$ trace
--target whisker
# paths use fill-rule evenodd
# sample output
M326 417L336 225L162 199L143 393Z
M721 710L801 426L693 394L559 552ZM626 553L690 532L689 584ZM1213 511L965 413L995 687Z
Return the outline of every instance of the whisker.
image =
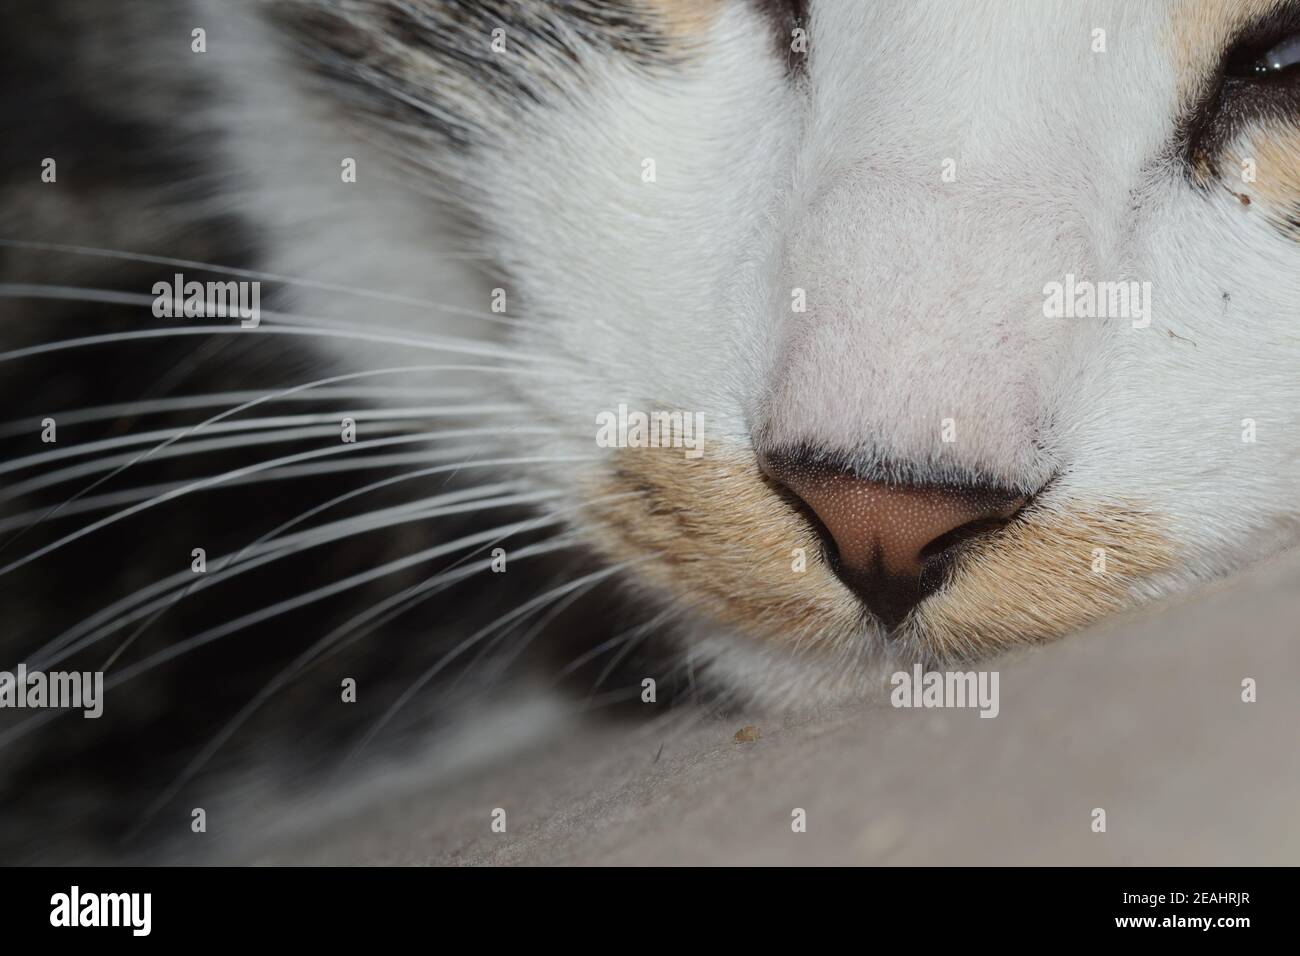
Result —
M470 310L394 293L326 282L312 279L233 267L192 260L84 246L0 238L0 246L123 260L200 270L209 272L351 295L436 311L501 322L501 317L491 313L481 313ZM492 257L486 253L434 254L438 260L487 260Z
M126 518L142 512L157 505L240 476L262 472L281 465L339 454L364 448L386 447L395 444L428 441L432 435L446 437L451 433L443 432L411 434L358 442L322 449L316 449L257 463L187 484L183 487L121 510L54 541L0 568L1 577L73 542ZM554 434L551 429L537 428L537 434ZM481 433L481 430L460 430L469 433Z
M155 452L152 457L159 461L231 450L252 449L263 445L292 443L313 438L336 438L341 434L338 427L312 426L305 428L243 433L191 442ZM106 456L52 470L6 486L0 493L0 501L16 500L76 479L111 470L118 466L135 464L142 457L130 451L119 455ZM409 423L373 423L367 429L368 433L389 434L413 434L414 430ZM50 518L62 511L63 506L77 500L93 488L87 488L61 505L50 508L47 513ZM108 482L106 478L95 483L94 487L99 487ZM127 470L122 466L117 474Z
M18 298L143 307L152 309L159 297L155 295L107 289L48 284L0 283L0 298ZM340 331L372 330L376 333L396 333L402 330L376 324L347 323L321 316L304 316L279 310L259 308L258 315L263 324L259 324L256 331L263 331L266 322L280 323L289 326L313 323L318 327ZM462 338L438 339L426 336L413 336L408 331L401 336L412 343L420 342L455 341L466 343L484 340ZM532 323L489 313L490 320L498 324L530 329ZM184 300L172 298L174 315L184 315ZM217 302L206 300L204 311L208 317L217 312ZM453 307L449 311L463 311L472 317L481 318L480 313ZM255 331L236 324L233 329L240 332Z
M233 560L236 564L250 548L259 546L269 540L277 538L289 529L306 520L355 497L403 482L438 474L455 473L464 468L494 468L508 465L569 463L596 460L591 456L530 456L525 457L482 459L468 464L463 460L452 465L441 465L389 477L337 496L298 515L262 536L235 556ZM481 494L493 485L486 485L467 489ZM518 486L520 482L500 482L499 487ZM450 492L446 495L454 495L460 492Z
M185 437L196 433L204 428L258 405L285 397L310 391L318 387L366 378L420 371L476 371L493 370L513 374L529 374L523 370L506 370L495 367L449 365L431 365L427 366L403 366L360 371L335 375L268 393L225 410L213 416L133 459L124 463L116 470L102 477L52 509L36 523L58 514L62 508L120 474L138 461L143 461ZM25 535L25 529L0 545L1 552Z
M297 438L335 434L342 417L348 417L357 422L384 422L451 417L482 416L525 411L524 406L507 404L484 404L457 406L431 406L407 408L350 410L225 421L211 425L206 430L212 433L225 433L251 431L278 431L290 437L275 440L293 440ZM0 474L41 466L54 461L153 442L173 437L179 440L194 433L194 428L165 429L129 434L53 449L0 463ZM310 429L293 427L328 423L329 429Z
M650 637L661 624L672 616L674 612L670 610L664 612L638 627L624 632L629 637L618 653L614 655L594 681L590 692L589 699L593 697L597 691L628 655Z
M419 676L415 682L403 692L371 727L345 760L345 766L354 761L392 719L425 685L450 664L494 630L590 582L598 582L646 560L648 556L627 561L593 572L539 595L501 616L463 640Z
M238 566L251 553L256 555L265 543L273 540L277 550L271 560L278 560L297 550L282 551L281 535L296 525L346 501L388 486L462 468L464 462L451 465L441 465L393 476L347 492L305 511L261 536L238 552L215 560L216 576L193 579L186 588L177 588L169 602L156 602L150 607L157 612L132 636L132 640L162 614L198 589L250 569L239 567L230 575L221 574L232 565ZM137 602L191 577L192 573L182 571L120 600L46 645L38 654L52 653L93 628L99 621L114 618ZM499 490L518 487L518 482L504 482L451 492L415 503L424 506L435 504L442 505L470 497L484 497ZM468 467L498 467L503 465L568 463L592 459L575 457L529 457L479 460ZM118 624L107 631L98 633L86 640L90 645L124 624ZM381 512L370 512L363 520L372 520ZM314 547L327 542L313 540L309 546ZM109 665L105 664L100 670L107 670ZM131 619L138 619L139 611Z
M155 802L137 825L136 832L164 807L256 710L298 673L320 658L362 638L417 603L462 579L490 568L493 562L492 558L461 567L473 554L492 546L521 530L531 530L547 520L594 503L631 496L636 493L618 493L598 497L594 502L566 508L532 521L493 530L503 533L483 543L434 576L385 600L350 619L317 641L271 679L254 698L229 721ZM512 552L511 561L547 554L580 543L576 536L560 536L547 541L525 546ZM369 618L372 626L363 631L355 632ZM396 603L397 608L384 613ZM0 748L5 743L0 736Z
M514 487L516 483L503 483L478 489L462 490L325 524L257 548L231 568L224 567L195 581L193 572L181 571L147 585L78 623L39 649L33 657L44 670L97 643L104 638L149 614L172 606L178 597L252 571L262 566L322 545L397 524L498 506L510 506L522 503L514 498L475 500L476 495L489 495ZM164 596L127 613L127 609L159 594ZM455 506L468 500L469 506Z
M247 476L223 483L223 487L232 488L272 481L337 474L459 458L467 450L461 447L446 450L384 455L370 455L351 460L299 465L275 469L258 475ZM172 481L143 486L81 499L65 507L58 516L64 518L148 499L159 494L182 487L187 481ZM0 520L0 533L27 526L50 512L45 509L35 509ZM471 448L470 453L481 452L483 448Z
M452 542L443 543L365 571L247 614L235 620L207 630L158 652L122 671L113 680L105 683L106 689L117 686L188 652L243 629L381 578L456 551L506 529L524 529L538 526L534 520L521 522L464 536Z
M432 586L430 581L423 581L386 598L356 615L328 635L330 641L339 640L329 653L334 653L375 631L419 604L435 596L445 585ZM593 505L633 497L640 497L643 492L614 492L574 505L549 511L534 521L549 521L563 515L575 513ZM475 554L495 545L523 529L514 529L490 541L482 543L459 559L437 576L434 581L446 580L447 584L453 583L446 576L445 572L466 561ZM345 642L340 639L351 630L364 625L364 629L352 634ZM490 560L484 567L490 567Z
M242 402L265 395L261 390L244 390L195 395L173 396L51 412L61 425L81 424L126 418L138 418L156 414L172 413ZM399 398L451 399L474 394L474 390L466 388L394 388L386 387L334 389L323 387L311 393L286 396L283 400L287 402L317 402L329 399L344 399L362 402L376 402ZM18 419L0 424L0 439L32 432L31 419Z
M158 460L195 456L212 452L249 449L270 444L292 443L312 438L339 438L338 426L312 426L307 428L244 434L193 442L157 453ZM71 480L111 469L116 465L132 465L135 460L129 453L72 465L11 484L0 495L0 501L15 500ZM416 432L408 423L373 423L366 430L370 434L420 435L422 440L431 442L468 437L501 436L512 432L507 426L497 426L440 430L435 432ZM48 511L38 520L43 521L60 513L67 504L74 502L91 489L84 490ZM539 434L556 434L540 426L531 426L540 429ZM107 477L96 482L93 487L98 487L107 482ZM121 466L115 474L119 474L126 469Z
M228 721L146 810L131 832L125 836L128 840L148 823L162 808L166 806L256 711L314 660L331 639L332 635L327 635L307 649L278 673L239 711ZM526 546L515 552L511 560L525 560L532 557L546 555L571 545L573 541L560 538ZM464 577L490 567L490 559L477 566L462 569ZM0 736L0 748L6 742Z
M518 482L504 482L476 489L464 489L355 516L307 529L297 534L244 549L253 553L227 568L233 555L224 556L222 567L194 581L192 572L181 571L134 592L65 632L36 652L41 664L47 668L88 647L157 609L166 607L176 594L167 594L126 614L125 608L187 580L191 591L212 586L265 565L338 540L403 523L491 508L540 503L559 493L534 491L475 499L475 495L489 495L518 488Z
M199 335L250 334L329 338L362 341L479 357L529 362L564 367L571 364L548 357L522 356L505 349L484 344L417 338L321 327L279 326L263 322L256 330L226 325L190 326L135 330L81 337L36 345L0 353L0 363L79 348L152 339ZM7 288L0 284L0 295Z
M574 673L586 664L594 660L607 651L616 647L628 640L630 636L643 629L657 624L668 616L668 612L661 612L649 621L623 631L584 652L574 659L557 673L552 686Z
M409 522L500 507L539 503L557 496L553 493L535 492L492 499L490 495L503 491L517 491L521 483L511 481L450 492L389 509L382 509L304 532L302 544L280 537L285 530L362 492L446 469L445 467L395 477L337 497L293 518L221 561L213 576L192 580L188 586L145 608L133 612L129 620L137 619L144 613L153 612L119 647L99 670L107 672L115 660L158 618L201 587L220 582L254 568L240 563L270 541L267 560L257 562L257 567L354 535ZM111 627L90 635L76 648L69 648L68 655L96 642L122 625L116 623ZM346 527L344 533L322 537L319 532L330 525ZM466 505L447 507L465 499L473 499ZM230 573L222 573L234 565Z
M569 593L545 611L523 636L512 642L510 649L492 660L492 669L486 675L478 675L476 687L482 689L492 685L545 629L570 607L600 584L602 580L595 580ZM514 632L502 628L497 635L484 644L464 672L447 687L446 696L452 696L474 667Z

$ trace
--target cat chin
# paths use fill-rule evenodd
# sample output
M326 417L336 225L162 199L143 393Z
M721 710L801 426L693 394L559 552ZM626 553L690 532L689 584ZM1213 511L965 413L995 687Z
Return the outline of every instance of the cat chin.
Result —
M860 633L833 653L754 639L753 635L717 626L716 622L700 619L677 628L672 639L680 647L683 664L710 693L704 698L721 710L753 710L799 717L855 701L887 700L889 675L903 666L903 658L893 653L882 641Z

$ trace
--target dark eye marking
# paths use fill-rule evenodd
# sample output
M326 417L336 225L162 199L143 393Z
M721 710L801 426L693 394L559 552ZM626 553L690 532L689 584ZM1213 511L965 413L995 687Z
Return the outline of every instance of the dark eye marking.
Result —
M1229 43L1213 73L1207 79L1202 95L1180 124L1180 140L1187 163L1197 179L1204 180L1220 159L1224 148L1249 127L1271 121L1300 125L1300 0L1296 0L1242 27Z
M459 149L496 138L491 126L518 112L564 96L581 70L584 51L618 57L646 72L673 70L681 56L681 43L667 33L646 5L606 0L426 0L417 3L389 0L282 0L265 4L267 14L297 40L296 49L318 73L342 85L359 108L384 122L386 131L422 130ZM489 45L499 30L509 55L500 55Z
M808 27L808 15L812 0L750 0L772 26L775 48L781 60L787 64L788 71L793 75L801 73L806 69L807 53L793 49L795 29L800 28L806 31Z

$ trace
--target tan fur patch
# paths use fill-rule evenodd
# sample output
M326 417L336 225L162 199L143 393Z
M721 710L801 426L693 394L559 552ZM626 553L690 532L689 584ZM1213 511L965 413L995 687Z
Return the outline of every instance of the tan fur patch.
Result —
M721 0L643 0L647 7L655 13L671 35L680 37L701 35L711 27L723 5Z
M595 543L603 551L620 560L657 553L658 559L639 566L637 573L698 612L751 633L786 641L820 642L859 628L863 617L858 603L820 559L820 540L808 521L764 479L754 461L711 454L696 460L685 459L680 449L636 448L617 452L614 472L597 494L637 491L642 497L592 508L602 526ZM807 570L799 573L791 569L797 547L805 550Z
M901 637L914 645L916 651L944 660L970 659L1018 645L1036 643L1074 631L1132 603L1131 587L1146 576L1171 568L1174 558L1172 547L1153 516L1131 507L1111 506L1061 515L1030 512L963 554L948 586L924 603ZM1104 551L1104 570L1099 570L1096 548Z
M1300 129L1290 126L1263 128L1253 133L1248 141L1238 146L1233 157L1221 171L1221 176L1240 200L1267 215L1279 228L1300 239ZM1254 173L1254 182L1245 181L1242 174L1248 170Z
M700 460L685 460L680 449L636 448L616 452L613 472L593 494L637 492L639 497L593 507L595 547L617 561L657 554L636 571L654 591L751 636L808 649L842 647L846 641L864 641L864 613L859 602L822 561L819 536L801 512L766 480L749 456L710 453ZM1154 517L1135 507L1114 506L1062 515L1043 513L1018 519L963 556L949 584L925 603L897 637L901 647L928 658L962 660L1067 634L1131 603L1131 587L1143 577L1172 567L1173 550ZM1093 571L1094 548L1106 550L1105 573ZM792 570L795 548L805 549L806 571Z
M1281 6L1281 0L1179 0L1171 15L1174 61L1179 69L1180 89L1186 98L1194 99L1208 71L1218 59L1237 29Z

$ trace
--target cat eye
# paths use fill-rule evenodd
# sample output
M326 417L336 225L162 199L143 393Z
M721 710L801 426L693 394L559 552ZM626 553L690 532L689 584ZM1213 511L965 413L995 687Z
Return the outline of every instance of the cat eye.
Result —
M1227 145L1248 129L1260 123L1300 123L1300 2L1292 2L1242 29L1224 53L1215 72L1199 100L1179 122L1180 139L1189 169L1198 176L1213 168Z
M1262 53L1246 52L1229 60L1226 71L1228 76L1243 78L1268 79L1281 76L1300 67L1300 31L1283 40Z

